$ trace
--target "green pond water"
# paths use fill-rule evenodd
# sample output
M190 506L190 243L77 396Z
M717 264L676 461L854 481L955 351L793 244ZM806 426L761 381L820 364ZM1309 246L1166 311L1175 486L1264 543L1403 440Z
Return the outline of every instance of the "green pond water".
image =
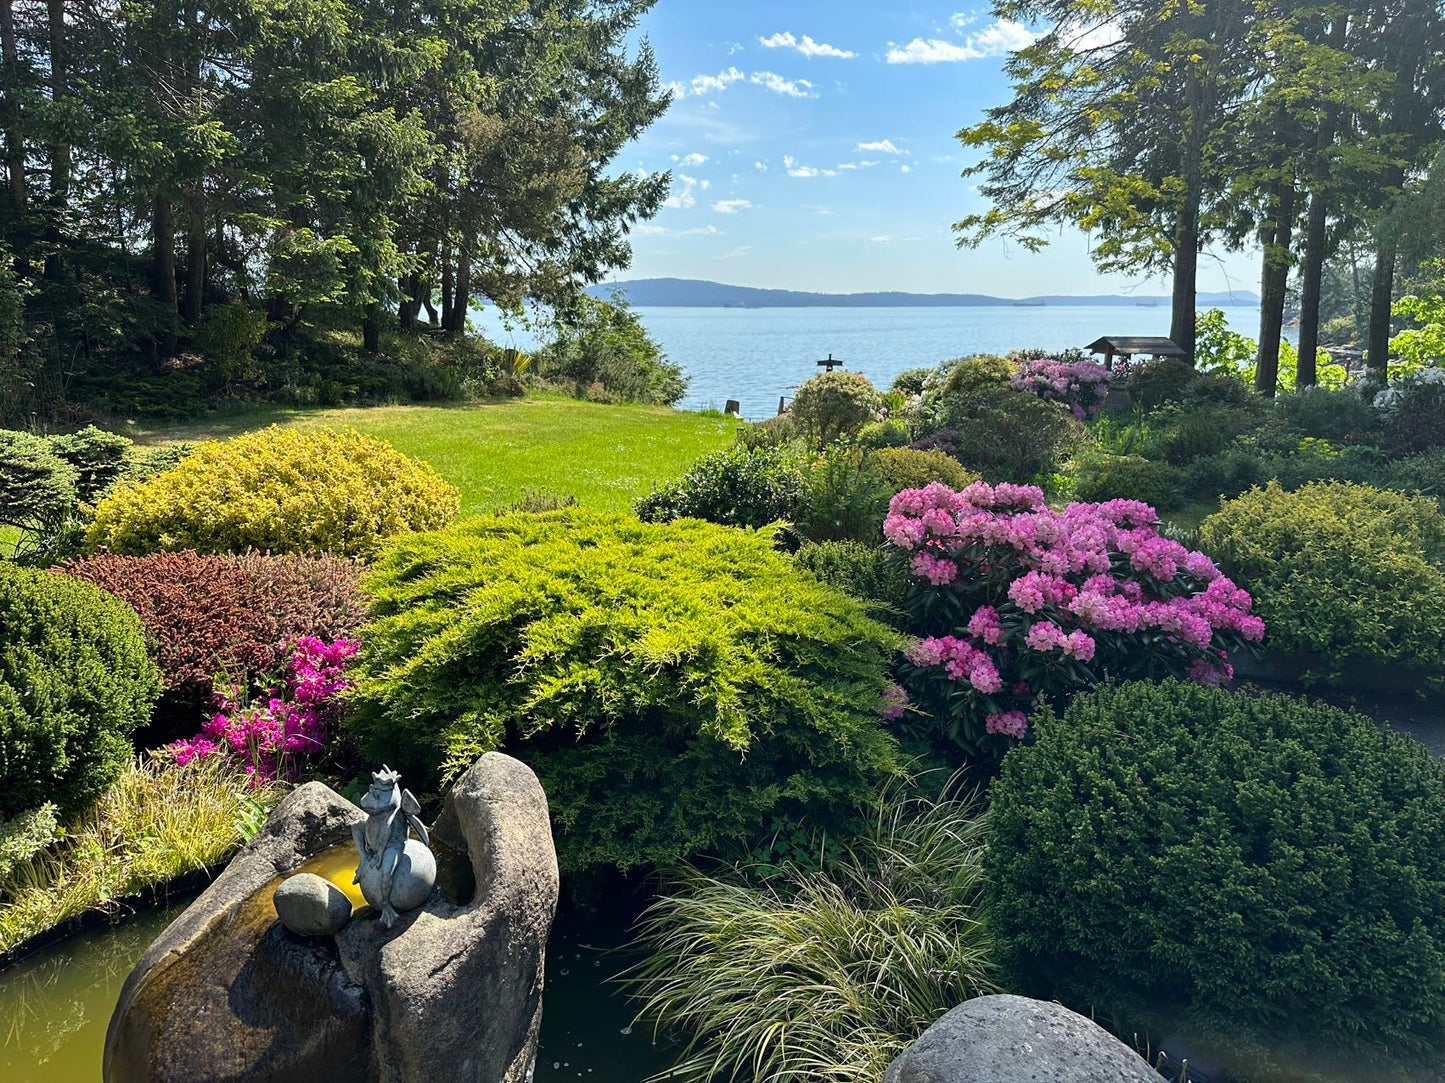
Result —
M189 898L161 908L144 911L118 925L86 931L0 971L0 1080L4 1083L98 1083L106 1027L123 981L150 943L184 908ZM649 1029L630 1027L632 1009L610 979L627 961L611 949L626 936L622 927L601 928L564 912L560 916L549 945L542 1040L535 1078L540 1083L579 1079L609 1083L637 1083L672 1063L665 1050L654 1047Z

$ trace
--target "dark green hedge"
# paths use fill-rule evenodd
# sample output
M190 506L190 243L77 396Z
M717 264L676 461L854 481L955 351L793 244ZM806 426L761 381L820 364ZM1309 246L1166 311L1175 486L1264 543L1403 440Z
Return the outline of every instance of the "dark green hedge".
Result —
M1193 1018L1274 1041L1297 1037L1328 1053L1380 1043L1406 1049L1439 1042L1445 1022L1445 773L1416 742L1390 734L1360 715L1290 697L1249 695L1168 682L1107 686L1074 700L1061 718L1046 714L1036 722L1037 742L1011 752L993 789L989 915L1018 985L1034 995L1054 996L1079 1011Z

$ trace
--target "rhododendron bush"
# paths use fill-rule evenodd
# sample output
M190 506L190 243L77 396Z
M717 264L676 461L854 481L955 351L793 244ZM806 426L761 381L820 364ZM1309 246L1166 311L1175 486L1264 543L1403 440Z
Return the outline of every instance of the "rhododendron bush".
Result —
M253 785L280 779L293 780L299 772L301 758L321 752L327 732L339 716L340 696L353 686L343 674L344 666L357 653L357 642L345 639L328 642L314 636L299 636L284 644L285 663L275 683L256 698L247 698L241 685L217 686L217 711L195 737L166 746L180 765L219 754L231 756L250 777Z
M909 647L906 680L918 701L937 718L943 732L971 752L1000 754L1029 731L1029 713L1037 706L1108 678L1188 677L1213 686L1232 679L1229 654L1263 638L1264 623L1251 613L1251 596L1222 575L1208 557L1160 535L1155 509L1138 501L1120 500L1049 510L1038 487L979 482L956 492L940 484L900 493L893 500L883 529L888 542L907 553L914 584L909 603L916 627L929 633Z
M1080 420L1097 417L1109 392L1110 373L1103 365L1088 361L1063 361L1047 358L1021 360L1010 384L1015 390L1031 392L1047 400L1061 402Z

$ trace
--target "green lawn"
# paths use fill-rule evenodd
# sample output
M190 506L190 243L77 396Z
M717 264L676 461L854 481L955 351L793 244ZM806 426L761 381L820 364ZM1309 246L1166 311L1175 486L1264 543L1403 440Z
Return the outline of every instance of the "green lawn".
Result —
M623 511L660 481L675 478L700 457L731 444L737 424L736 420L654 407L596 404L567 399L541 397L487 404L296 410L266 409L180 425L127 427L126 434L142 444L221 439L275 423L300 427L348 426L389 441L404 453L427 461L462 491L462 515L476 514L513 502L528 491L575 496L585 507Z

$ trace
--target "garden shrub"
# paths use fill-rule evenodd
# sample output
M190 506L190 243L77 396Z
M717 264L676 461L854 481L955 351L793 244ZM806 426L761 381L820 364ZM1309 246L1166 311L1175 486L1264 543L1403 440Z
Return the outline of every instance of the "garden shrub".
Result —
M1386 487L1406 492L1417 492L1427 496L1445 497L1445 447L1432 451L1398 460L1380 470L1381 483Z
M898 448L907 446L912 439L911 428L900 418L888 418L882 421L871 422L858 431L856 442L861 446L871 448Z
M890 548L851 541L806 542L793 556L797 565L823 582L870 604L878 617L891 623L897 622L904 606L907 590L907 575L903 564Z
M922 450L906 447L875 450L871 456L871 468L882 480L889 495L906 489L921 488L936 482L960 489L979 478L962 467L957 460L941 450Z
M924 391L929 379L936 370L925 367L918 367L905 370L895 377L890 386L890 391L896 392L908 397L920 396Z
M1064 361L1043 357L1034 357L1020 360L1012 381L1014 390L1030 392L1046 400L1061 403L1079 420L1097 417L1109 393L1111 374L1103 365L1087 360Z
M1266 479L1266 460L1238 449L1229 449L1222 453L1196 459L1183 468L1183 487L1196 500L1207 501L1237 496Z
M796 520L806 496L802 472L783 451L736 446L707 456L692 466L681 479L665 484L636 502L635 511L644 522L666 522L680 518L698 518L724 525L757 528L779 520Z
M1275 481L1227 502L1201 526L1202 543L1226 573L1250 584L1258 611L1270 627L1272 648L1317 654L1328 675L1344 658L1369 658L1438 673L1445 669L1445 520L1434 500L1347 483L1320 482L1289 492Z
M1193 408L1169 417L1166 429L1159 441L1160 453L1166 462L1182 468L1196 459L1219 454L1225 450L1231 439L1242 431L1243 420L1230 411L1217 408Z
M1208 557L1159 534L1156 510L1135 500L1069 505L1062 513L1048 509L1038 488L977 483L958 493L940 485L901 493L893 499L883 534L907 557L914 582L909 598L914 630L925 636L909 648L906 680L943 735L974 754L1001 755L1028 733L1031 712L1105 679L1184 676L1215 685L1233 677L1228 654L1262 638L1265 625L1250 613L1251 596L1222 575Z
M116 598L95 587L58 574L0 563L0 821L52 801L63 815L75 811L104 791L131 756L130 733L146 720L160 687L159 673L147 655L143 628L135 612Z
M1374 404L1382 415L1384 428L1382 444L1391 454L1402 456L1419 454L1445 445L1445 367L1437 366L1406 374L1393 381L1375 397Z
M1313 386L1278 395L1275 401L1275 411L1289 431L1337 443L1372 443L1380 430L1380 413L1353 388L1331 389Z
M54 453L75 468L77 475L76 491L80 502L92 503L112 485L122 474L131 444L127 438L91 426L74 433L49 437L49 443Z
M1122 383L1135 405L1147 411L1153 410L1166 403L1182 401L1186 392L1200 377L1200 373L1187 362L1173 358L1158 358L1140 362L1131 366Z
M547 379L568 384L575 395L605 402L620 401L664 405L674 405L685 393L689 382L680 367L670 361L660 346L650 337L637 315L620 297L608 301L581 295L558 327L558 338L537 354L537 368Z
M802 821L831 830L898 765L897 746L879 722L886 705L896 634L867 616L863 604L795 569L767 533L730 529L689 519L658 526L619 515L571 511L474 520L445 532L397 538L364 582L373 600L347 726L368 760L389 763L421 786L458 773L489 749L507 750L533 767L548 794L563 869L665 865L693 854L767 838Z
M87 536L92 547L133 555L187 549L208 553L258 551L287 552L329 552L344 556L367 556L392 534L440 528L458 512L460 494L428 464L408 458L383 441L349 429L304 431L275 426L224 442L201 444L174 468L139 484L122 486L101 502Z
M1173 510L1182 503L1184 476L1182 471L1166 463L1155 462L1136 456L1111 456L1091 455L1081 459L1074 470L1074 495L1079 501L1095 503L1116 499L1135 499L1163 511Z
M45 849L59 837L60 827L56 814L57 810L53 803L47 802L37 808L23 812L12 819L0 823L0 900L4 900L8 883L17 867Z
M839 370L821 374L807 381L798 388L790 407L791 414L801 429L821 448L844 436L855 434L867 424L878 419L883 407L882 398L869 380L860 373Z
M364 604L357 585L358 569L354 562L330 556L272 555L199 555L191 551L134 557L106 553L68 562L60 569L120 597L139 614L164 680L164 690L155 712L153 735L162 741L195 731L211 705L215 677L247 686L283 663L283 642L297 636L316 636L331 641L351 635L363 620Z
M991 792L990 843L986 860L990 919L1017 987L1083 1011L1119 1012L1181 1028L1180 1014L1224 1030L1232 1047L1246 1034L1313 1039L1324 1061L1340 1049L1389 1042L1397 1048L1437 1047L1445 1028L1445 775L1423 747L1351 712L1284 696L1253 696L1173 682L1113 685L1076 698L1062 715L1040 714L1036 742L1009 755Z
M790 415L782 415L739 427L736 439L739 445L750 448L780 448L789 446L800 441L802 435L794 418Z
M921 450L940 449L988 480L1022 482L1056 472L1067 448L1078 439L1081 429L1065 407L1034 396L1007 389L947 403L945 411L949 424L910 445Z
M24 432L0 430L0 526L14 527L26 535L42 534L55 528L73 511L78 499L79 475L75 468L57 455L47 440Z
M874 467L874 455L863 448L838 444L809 464L807 475L807 496L799 517L798 525L804 537L814 541L837 541L850 540L874 544L881 541L881 520L892 492Z

